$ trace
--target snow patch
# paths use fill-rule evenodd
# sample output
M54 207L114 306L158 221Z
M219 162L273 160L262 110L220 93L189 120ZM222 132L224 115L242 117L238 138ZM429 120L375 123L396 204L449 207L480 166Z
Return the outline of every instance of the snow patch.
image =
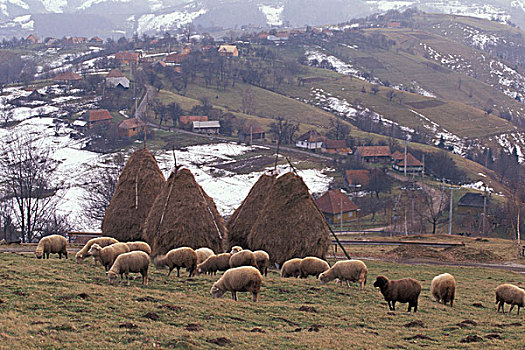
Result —
M267 20L267 24L271 26L280 26L283 24L282 15L284 8L284 6L275 7L273 6L265 5L261 5L260 4L259 9L265 16Z

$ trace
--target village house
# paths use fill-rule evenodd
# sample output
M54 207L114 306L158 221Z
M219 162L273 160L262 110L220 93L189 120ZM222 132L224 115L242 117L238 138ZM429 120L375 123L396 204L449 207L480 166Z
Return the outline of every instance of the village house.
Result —
M103 125L110 125L112 121L112 116L108 110L106 109L101 109L97 110L89 110L86 114L86 120L90 129L96 126Z
M391 161L391 152L389 146L358 146L355 154L362 159L367 162L380 163L387 163Z
M194 121L192 124L192 130L193 132L209 134L219 134L220 128L220 122L218 121Z
M141 53L137 52L133 52L124 51L115 53L115 60L122 64L136 64L138 63L141 56Z
M471 192L464 194L460 199L457 204L457 214L466 214L474 216L481 214L485 205L487 209L489 205L489 199L487 196L485 204L485 198L486 196L482 193L476 193Z
M165 62L167 66L176 66L182 64L187 55L188 54L180 54L174 53L165 57L164 62Z
M82 80L82 76L74 72L64 72L56 75L53 80L58 83L63 83L68 84L72 83L76 81Z
M358 169L356 170L346 170L345 175L345 179L347 184L349 188L354 189L361 188L365 188L369 185L370 179L370 170L366 169Z
M234 45L220 45L220 48L219 46L218 51L219 55L223 56L232 57L238 57L239 53L237 47Z
M145 129L145 123L141 120L137 118L130 118L132 119L127 119L122 121L118 126L118 132L120 137L125 138L130 138L135 136L140 133L143 133Z
M106 86L114 88L120 85L123 89L124 88L128 89L130 86L130 81L117 69L112 69L106 76L105 78L105 82Z
M296 141L296 147L310 150L314 150L321 149L324 141L325 141L325 137L315 130L311 130L306 133L298 137Z
M395 170L399 172L405 172L405 166L406 168L406 172L410 174L418 174L423 173L424 167L422 163L410 153L407 153L406 158L406 166L405 163L405 157L404 153L399 152L401 155L395 154L392 155L393 160L392 167Z
M315 202L325 217L328 223L333 224L347 223L357 219L359 208L339 189L332 189L327 192L315 200Z
M26 42L33 44L36 44L40 43L40 39L35 35L34 34L30 34L26 39Z
M321 149L321 151L324 153L342 155L348 155L352 153L351 149L346 145L346 141L344 140L334 140L326 139L323 143Z
M97 36L93 37L92 37L89 42L92 43L103 43L103 39L102 39Z
M265 138L265 130L260 127L261 126L255 125L245 125L238 133L238 137L239 141L244 142L251 142L252 140L257 141L264 140Z

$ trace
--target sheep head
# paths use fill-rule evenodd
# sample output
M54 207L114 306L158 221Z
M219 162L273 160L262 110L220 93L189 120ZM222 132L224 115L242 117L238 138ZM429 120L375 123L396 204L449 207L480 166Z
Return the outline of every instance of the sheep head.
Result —
M35 254L38 259L41 259L43 255L43 252L41 251L36 251Z
M83 260L83 255L79 253L78 253L75 255L76 263L81 263Z
M107 271L106 273L108 277L109 282L110 284L114 284L116 281L118 277L118 274L112 271Z
M324 284L330 281L329 277L327 276L326 272L324 272L319 275L319 279L322 285L323 284Z
M376 277L376 280L373 285L374 287L379 288L382 290L384 288L389 284L389 281L387 277L382 275Z
M243 250L243 248L239 246L233 246L231 249L230 254L234 255L235 254Z
M88 253L93 256L99 256L101 251L102 247L96 243L92 245L89 250Z
M226 292L220 289L214 284L211 289L210 292L213 298L218 298L222 297L225 293Z

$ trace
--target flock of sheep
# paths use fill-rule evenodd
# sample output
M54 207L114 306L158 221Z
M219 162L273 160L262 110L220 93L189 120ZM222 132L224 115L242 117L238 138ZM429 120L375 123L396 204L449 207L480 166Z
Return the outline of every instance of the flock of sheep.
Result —
M252 252L235 245L229 253L215 254L210 248L201 248L194 250L188 247L183 247L170 250L167 254L156 257L153 262L157 266L167 266L169 270L168 275L177 267L177 277L180 277L180 268L185 268L191 276L204 273L214 275L219 271L225 271L221 278L213 284L210 292L213 298L220 297L229 291L233 300L237 300L236 292L251 292L253 302L257 301L263 278L267 274L270 258L266 252L261 250ZM110 283L114 283L120 274L121 282L125 275L129 286L129 273L141 273L143 285L148 285L148 268L150 264L151 247L145 242L135 242L121 243L110 236L90 239L83 248L76 253L76 261L80 262L90 255L105 267ZM313 275L323 284L336 280L340 283L358 282L360 291L366 285L368 269L363 261L357 260L338 261L332 267L325 261L316 257L292 258L283 263L280 274L281 278L296 277L306 278ZM409 278L390 280L385 276L377 276L374 286L379 289L387 302L390 310L395 310L395 302L408 303L408 313L413 309L417 313L418 301L421 290L421 283L415 279ZM495 289L497 307L497 313L501 309L505 314L504 303L511 304L509 314L516 305L518 316L520 307L525 307L525 290L511 284L502 284ZM448 303L452 306L455 297L456 281L452 275L445 273L434 277L431 284L431 293L437 302ZM50 253L59 254L59 259L63 255L67 258L67 240L61 235L51 235L41 239L36 249L37 258L49 258Z

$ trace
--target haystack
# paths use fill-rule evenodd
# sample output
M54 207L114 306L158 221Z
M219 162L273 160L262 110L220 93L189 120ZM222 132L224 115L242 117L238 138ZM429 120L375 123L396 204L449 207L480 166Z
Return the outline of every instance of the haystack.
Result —
M237 208L227 222L228 237L225 243L226 252L228 251L234 246L240 246L244 248L248 248L247 238L253 226L263 210L270 190L276 178L276 175L271 175L263 174L254 185L242 203L239 208Z
M253 250L262 249L268 252L273 262L280 264L291 258L298 257L313 256L324 258L330 245L330 231L323 215L312 199L302 178L292 173L286 173L275 180L270 190L262 212L253 226L247 239L248 247Z
M103 235L113 237L120 241L133 241L141 239L144 222L155 199L160 192L165 181L164 176L159 168L153 155L146 149L139 149L133 153L120 174L117 184L115 192L107 209L102 224L102 229Z
M172 172L152 207L145 224L142 238L151 245L153 256L166 253L171 249L184 246L193 248L208 247L217 252L222 252L222 241L226 234L226 228L212 198L208 196L197 182L190 171L186 169L182 169Z

